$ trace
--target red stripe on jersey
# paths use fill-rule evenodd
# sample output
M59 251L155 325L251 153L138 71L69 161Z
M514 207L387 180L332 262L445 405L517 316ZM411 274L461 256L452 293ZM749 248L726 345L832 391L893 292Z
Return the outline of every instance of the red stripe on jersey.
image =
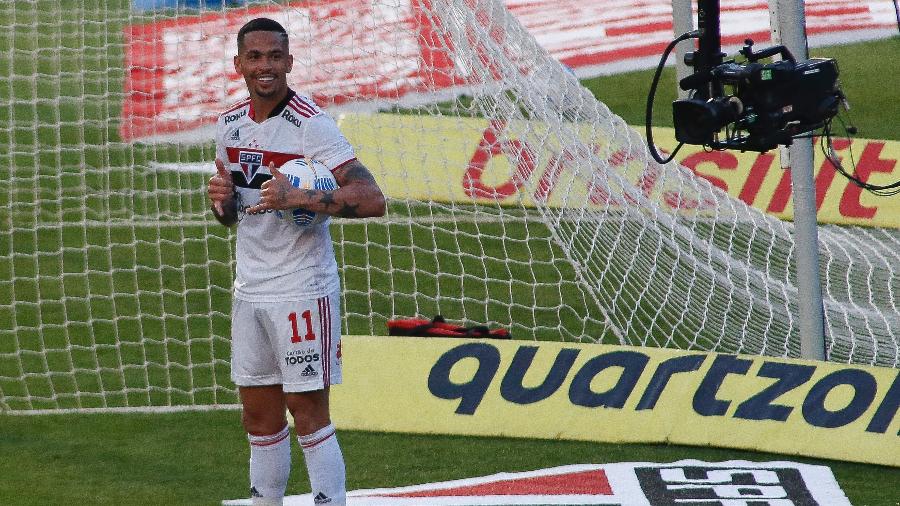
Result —
M287 106L289 109L295 112L299 115L304 118L309 118L314 115L310 111L300 108L296 105L290 102Z
M337 165L332 171L333 172L350 163L357 160L357 159L358 158L354 157Z
M320 328L320 335L321 357L322 371L323 385L327 374L327 366L326 339L325 333L326 331L323 313L324 311L323 302L323 298L317 298L318 313Z
M303 116L308 118L316 114L316 111L303 102L298 101L296 97L289 102L288 106Z
M331 383L330 379L331 377L331 370L332 342L331 309L329 297L325 297L325 317L327 332L326 331L327 339L327 359L325 362L327 365L327 374L324 380L324 386L328 387Z
M328 297L323 297L318 299L318 305L320 321L321 337L322 363L323 371L323 387L327 387L330 385L331 347L330 305Z
M240 155L241 152L260 153L263 155L261 166L268 167L270 162L274 162L276 167L280 167L287 162L295 159L304 158L304 155L293 153L283 153L271 151L237 147L226 147L229 163L239 163Z
M310 99L298 95L294 95L293 99L300 102L310 109L314 113L312 114L317 114L321 111L317 104Z
M249 97L246 99L241 101L233 105L226 110L220 114L220 116L225 115L233 111L243 107L247 105L250 101Z

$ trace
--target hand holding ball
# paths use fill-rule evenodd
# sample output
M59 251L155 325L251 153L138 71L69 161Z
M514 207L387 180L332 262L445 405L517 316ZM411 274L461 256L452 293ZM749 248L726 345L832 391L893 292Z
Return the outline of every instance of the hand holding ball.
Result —
M288 181L293 187L305 190L315 190L332 191L338 188L337 182L328 167L320 162L303 159L294 159L283 164L278 171L286 177ZM301 208L292 208L294 209L277 210L275 214L280 218L288 221L301 228L307 228L322 223L328 219L329 215L314 212Z

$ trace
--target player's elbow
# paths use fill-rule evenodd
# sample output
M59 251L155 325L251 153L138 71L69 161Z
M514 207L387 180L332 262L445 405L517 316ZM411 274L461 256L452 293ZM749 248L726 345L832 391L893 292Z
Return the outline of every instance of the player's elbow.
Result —
M219 205L222 207L212 206L212 211L213 215L219 223L227 227L234 226L238 221L237 209L235 199L230 199Z
M380 190L374 191L372 196L370 200L371 210L369 217L383 217L386 213L386 200L383 194Z

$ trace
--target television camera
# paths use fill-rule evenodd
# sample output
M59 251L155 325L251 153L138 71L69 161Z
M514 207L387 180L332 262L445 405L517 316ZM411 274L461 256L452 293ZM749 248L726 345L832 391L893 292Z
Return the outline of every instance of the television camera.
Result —
M685 55L685 63L694 68L694 72L680 81L680 89L690 92L688 97L674 101L672 107L676 141L682 144L702 145L714 149L728 149L765 152L781 145L790 145L794 139L826 125L839 111L839 107L845 100L838 81L839 72L836 60L819 58L797 61L787 48L780 45L754 52L753 41L748 39L740 53L747 61L741 63L726 59L721 50L718 0L698 0L698 30L684 34L669 45L657 70L647 103L647 129L652 156L661 163L669 162L660 158L653 145L650 125L652 121L652 102L665 59L678 42L692 38L699 38L698 49ZM768 63L761 61L779 55L781 60Z
M673 116L676 139L687 144L707 145L717 149L737 149L747 151L767 151L779 145L790 145L794 137L822 127L826 121L836 115L843 96L838 85L838 66L834 59L815 59L797 62L784 46L778 46L756 53L752 53L752 41L748 40L741 52L749 62L741 65L729 60L706 72L689 76L680 82L681 89L694 91L691 97L673 102ZM762 65L758 61L774 51L781 53L783 60ZM718 140L716 134L724 127L731 133ZM732 86L731 94L719 92L726 86ZM708 97L700 91L712 90Z

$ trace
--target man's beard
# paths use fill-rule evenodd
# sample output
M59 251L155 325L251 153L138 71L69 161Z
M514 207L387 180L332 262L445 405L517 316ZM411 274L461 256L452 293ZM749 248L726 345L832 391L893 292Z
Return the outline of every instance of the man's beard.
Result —
M256 90L256 95L263 98L268 98L273 96L278 93L279 88L272 88L269 90L261 91L259 87L257 87Z
M263 98L270 98L278 94L284 87L275 81L271 82L269 87L263 87L258 81L254 81L252 86L247 86L252 88L256 96Z

